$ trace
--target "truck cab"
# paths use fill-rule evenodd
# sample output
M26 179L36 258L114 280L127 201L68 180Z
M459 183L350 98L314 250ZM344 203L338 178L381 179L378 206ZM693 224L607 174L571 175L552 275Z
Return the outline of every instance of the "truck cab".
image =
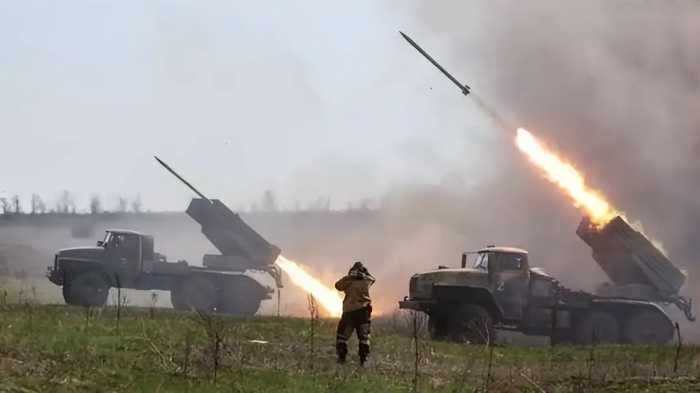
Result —
M477 269L485 269L488 277L488 287L495 299L495 303L499 306L501 315L504 319L516 321L522 319L524 309L527 304L528 297L523 296L529 287L531 274L529 266L527 251L511 247L489 247L477 253L473 266Z
M104 261L115 269L130 273L151 272L155 261L154 243L153 237L132 231L107 230L103 240L97 242L97 246L103 248L104 252Z
M529 288L532 274L530 270L527 251L519 248L489 246L474 252L462 253L461 268L449 268L442 266L435 270L413 275L410 280L408 297L399 303L401 309L411 309L428 313L430 317L431 333L440 337L457 328L449 311L460 307L466 303L477 305L481 308L476 314L487 312L498 320L506 323L517 324L523 317L529 298L526 294Z
M158 265L166 263L165 257L155 252L153 237L135 231L111 229L106 231L103 240L98 240L95 247L81 247L61 249L57 252L53 266L49 268L49 280L58 285L62 285L65 269L78 270L98 268L108 274L117 277L123 286L132 285L138 281L138 277L143 273L151 273L158 268Z
M79 305L103 305L106 301L109 287L116 287L142 289L158 289L165 285L150 275L159 270L180 271L182 275L188 270L185 262L167 263L164 256L155 253L153 237L135 231L112 229L106 231L103 240L98 240L95 247L80 247L60 249L55 256L53 266L49 266L48 277L52 283L63 286L63 295L67 303ZM178 267L175 269L158 269L158 266L168 266Z

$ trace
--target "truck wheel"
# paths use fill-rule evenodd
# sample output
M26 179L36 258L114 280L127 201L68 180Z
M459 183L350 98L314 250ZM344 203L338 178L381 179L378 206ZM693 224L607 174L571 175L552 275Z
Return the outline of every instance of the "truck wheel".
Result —
M565 331L558 331L551 335L550 336L550 341L551 345L571 345L576 344L576 339L574 333L568 329Z
M106 302L109 291L109 287L101 274L94 272L88 272L77 275L73 278L69 278L64 284L63 289L63 296L66 303L71 305L75 305L88 307L93 306L103 306Z
M175 287L171 289L170 293L170 297L173 308L177 310L188 310L188 305L185 296L184 291L180 285L176 285Z
M645 310L635 315L627 321L624 331L624 337L626 342L632 344L662 345L670 341L673 337L674 328L663 316L656 312L649 311Z
M239 316L253 316L259 308L262 299L261 295L262 289L260 284L256 281L249 277L243 276L238 276L226 280L222 289L219 310L224 313Z
M213 281L203 277L192 277L185 282L182 288L183 299L187 308L207 312L212 312L216 310L217 296L217 291ZM179 298L176 294L176 303L178 302Z
M618 343L620 340L620 330L618 322L614 316L606 312L600 311L592 311L584 315L576 328L576 342L579 344L604 343Z
M458 309L455 313L449 316L447 322L448 333L450 338L455 341L462 342L467 342L473 344L485 344L493 342L495 338L495 331L492 317L486 309L477 305L464 305Z
M444 340L447 336L448 329L447 328L447 319L444 315L434 314L429 316L428 323L428 328L430 335L431 339L436 340Z

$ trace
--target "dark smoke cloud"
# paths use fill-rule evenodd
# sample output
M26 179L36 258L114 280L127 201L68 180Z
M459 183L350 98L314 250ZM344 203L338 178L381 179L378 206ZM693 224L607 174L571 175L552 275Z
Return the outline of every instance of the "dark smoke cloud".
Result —
M464 63L476 68L472 75L487 75L491 83L481 92L515 124L522 124L552 143L587 173L588 177L624 210L648 223L661 226L659 236L669 244L681 241L687 232L672 236L665 229L686 226L669 224L698 211L697 195L700 187L697 147L700 142L700 55L696 40L700 33L700 5L695 2L588 2L574 6L553 1L541 2L520 7L511 2L499 1L475 6L457 2L425 5L417 15L445 39L454 43L453 49ZM460 34L465 30L457 15L464 15L477 12L483 22L483 31L477 38L468 39ZM518 156L510 165L522 165Z

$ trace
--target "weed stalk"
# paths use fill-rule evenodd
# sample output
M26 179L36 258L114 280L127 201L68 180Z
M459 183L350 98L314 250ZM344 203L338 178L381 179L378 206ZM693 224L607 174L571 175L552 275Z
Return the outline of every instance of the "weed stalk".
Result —
M486 377L484 383L484 392L488 392L492 373L493 358L494 350L494 346L490 339L487 342L488 350L489 348L489 353L487 367L487 372Z
M221 352L223 344L225 331L224 332L225 326L223 320L207 313L206 311L197 309L197 314L199 318L198 321L205 331L209 342L209 351L213 383L216 384L217 380L218 371L221 361Z
M591 339L591 343L589 347L588 368L588 373L587 378L590 384L591 381L592 383L592 378L593 370L595 362L595 347L597 339L595 330L594 332L593 330Z
M675 324L675 328L677 336L677 342L674 360L674 365L673 370L674 374L678 372L679 361L683 343L682 340L679 323L677 321Z
M185 337L185 344L183 350L183 354L182 375L187 378L189 371L190 359L192 351L193 332L191 330L187 330Z
M118 274L115 274L115 281L117 288L117 293L116 316L116 329L118 336L120 332L120 328L121 306L121 287L122 289L120 278Z
M309 321L310 323L309 346L309 366L312 373L314 372L315 354L315 340L316 326L319 316L319 311L317 302L313 296L314 295L308 295L307 298L309 315L310 317Z
M414 372L412 384L414 393L418 391L419 379L420 350L419 349L419 338L418 317L418 313L415 311L411 311L412 317L412 328L414 347Z
M149 315L150 319L153 319L155 315L155 307L158 300L158 295L156 292L152 292L151 295L151 302L149 310Z

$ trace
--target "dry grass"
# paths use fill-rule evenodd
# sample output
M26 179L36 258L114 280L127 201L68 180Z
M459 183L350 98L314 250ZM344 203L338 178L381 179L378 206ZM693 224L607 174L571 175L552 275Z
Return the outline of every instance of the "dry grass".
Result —
M266 317L245 319L216 316L216 322L224 325L217 361L212 362L212 336L197 314L162 310L152 315L147 308L123 308L118 334L114 307L92 311L87 324L84 309L62 306L0 305L0 391L57 391L61 392L96 391L141 391L182 392L233 391L245 392L412 391L416 356L411 321L402 315L377 319L373 326L373 351L369 365L364 370L358 367L355 339L350 343L351 355L346 366L336 366L334 346L335 321L321 319L314 323L314 368L310 370L308 360L311 329L308 319ZM594 348L493 346L490 383L485 383L490 352L488 348L429 341L422 330L418 342L419 376L415 390L429 392L470 392L488 390L494 392L591 392L604 391L637 392L700 391L700 347L688 346L681 350L677 372L673 372L676 351L674 347L643 347L603 346ZM217 368L216 381L212 378L214 363Z

